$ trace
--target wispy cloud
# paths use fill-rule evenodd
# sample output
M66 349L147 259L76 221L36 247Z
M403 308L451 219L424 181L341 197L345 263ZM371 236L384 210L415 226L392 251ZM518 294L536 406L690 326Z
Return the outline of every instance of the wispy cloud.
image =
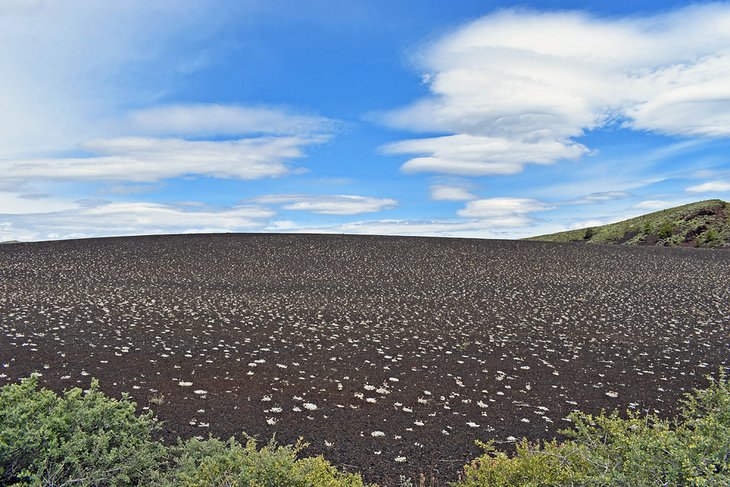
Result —
M465 207L457 212L458 216L477 219L485 223L485 226L490 228L501 227L510 228L527 226L533 221L530 214L553 209L554 208L540 201L527 198L502 197L498 198L481 199L468 202Z
M668 208L679 205L675 201L660 200L644 200L632 206L632 208L643 210L659 210Z
M717 180L719 181L711 181L697 185L689 186L691 187L686 188L686 191L692 193L720 192L730 192L730 182Z
M19 184L22 180L111 181L150 182L189 174L245 179L280 176L290 172L289 161L303 156L304 146L325 142L337 127L337 122L318 115L295 112L284 107L214 103L159 104L188 75L205 65L204 58L222 48L208 40L232 19L225 14L236 6L227 2L194 0L162 0L151 7L148 1L132 0L123 2L80 0L72 2L0 2L0 107L0 178Z
M422 171L466 175L511 174L522 171L526 164L549 164L561 159L578 158L591 150L576 139L588 132L617 123L630 128L665 134L704 137L730 137L730 85L724 81L730 77L730 5L722 3L688 7L668 13L644 17L602 18L575 12L540 13L522 10L507 10L476 20L427 45L418 57L432 95L385 116L386 123L406 130L448 134L393 143L384 148L387 153L416 155L402 166L405 172Z
M430 187L430 196L433 201L466 201L478 198L466 188L461 186L441 184L437 184Z
M297 231L340 233L430 236L494 238L512 238L530 235L531 231L524 229L536 220L532 214L549 210L553 208L543 202L524 198L491 198L467 202L465 207L458 211L459 218L445 219L386 219L357 221L331 226L298 227Z
M324 195L302 194L277 194L258 197L250 200L257 203L280 205L282 209L296 211L304 211L321 214L334 215L353 215L367 213L378 212L396 207L398 203L396 199L384 198L378 198L355 195Z
M527 228L523 225L524 221L509 221L505 219L484 220L430 219L419 220L413 219L386 219L382 220L363 220L347 222L342 224L325 226L309 225L300 225L290 226L285 229L302 233L335 233L403 236L420 236L470 238L520 238L536 234L536 230ZM549 231L539 232L544 233L556 231L551 227Z
M287 108L213 104L178 104L148 108L134 111L123 120L122 128L134 133L140 133L148 135L181 136L201 137L206 136L238 136L250 134L302 135L309 134L327 134L336 130L341 123L318 115L306 115L293 112Z
M563 158L576 158L586 153L587 149L578 143L543 140L525 141L502 136L486 136L466 134L458 134L439 138L414 139L388 144L381 149L387 154L421 154L421 157L412 158L401 167L405 173L430 172L468 176L499 175L513 174L521 171L526 163L547 164Z
M162 184L119 184L105 188L99 190L98 193L104 195L127 195L149 193L161 190L165 186Z
M70 2L42 1L0 2L0 90L0 157L19 157L66 150L89 138L108 136L108 122L128 107L148 104L163 96L176 86L183 71L189 73L192 65L203 66L202 58L211 48L204 43L221 26L227 9L217 1L185 0L160 0L151 9L149 2L138 0L120 2L87 0Z
M80 145L81 149L89 155L82 157L63 157L11 160L0 160L0 179L25 180L84 180L152 182L184 175L203 175L221 178L255 179L281 176L290 172L291 168L286 162L303 156L302 146L323 142L323 137L284 137L262 137L236 140L206 141L167 138L135 137L91 140Z
M569 204L589 204L600 203L627 198L631 196L627 191L603 191L601 192L595 192L581 197L577 199L563 202Z
M66 210L71 210L79 206L72 200L65 198L49 195L42 198L27 198L27 195L32 193L5 191L0 191L0 222L10 214L30 214Z
M43 213L8 215L0 215L0 240L10 240L14 239L33 240L103 236L133 235L159 233L223 232L252 230L264 226L274 212L267 208L254 206L241 206L230 208L195 208L142 202L120 203L97 201L79 203L73 208L57 211Z

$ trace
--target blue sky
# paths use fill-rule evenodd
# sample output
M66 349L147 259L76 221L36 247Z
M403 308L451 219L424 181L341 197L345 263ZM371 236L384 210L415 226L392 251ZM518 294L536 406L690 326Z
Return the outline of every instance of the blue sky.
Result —
M155 233L210 232L319 232L514 238L609 222L695 200L730 196L730 3L546 1L542 2L410 1L224 1L0 0L0 235L0 240L30 240Z

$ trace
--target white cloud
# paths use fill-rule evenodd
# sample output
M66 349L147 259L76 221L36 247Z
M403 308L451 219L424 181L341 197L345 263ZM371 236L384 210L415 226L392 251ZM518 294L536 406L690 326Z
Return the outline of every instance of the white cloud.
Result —
M570 229L580 229L585 228L602 226L609 223L609 220L591 219L589 220L585 220L576 222L570 225Z
M638 203L632 206L632 208L646 210L660 210L670 208L679 204L664 200L646 200Z
M69 210L78 206L75 202L54 196L38 198L28 198L26 193L13 192L7 191L0 191L0 212L7 214L21 214L38 213L62 210Z
M284 108L260 107L251 107L236 105L204 104L194 104L182 105L178 104L137 110L129 114L126 124L129 130L150 135L183 136L237 136L249 134L310 134L334 131L337 124L332 120L317 115L305 115L294 113Z
M0 180L12 180L14 185L26 180L94 180L148 182L189 174L247 179L280 176L289 172L288 161L303 156L302 147L325 141L337 123L317 115L305 115L278 107L202 104L159 105L159 100L174 92L185 75L205 65L209 56L217 55L226 43L210 43L211 36L231 20L230 11L256 6L217 1L187 0L161 0L153 4L142 0L80 0L65 2L46 1L0 2L0 172Z
M526 227L534 223L532 213L550 210L554 208L540 201L527 198L501 197L495 198L482 199L468 202L465 207L457 212L458 216L477 219L488 228L513 228Z
M505 218L522 217L530 213L549 210L553 208L548 205L533 199L526 198L504 197L482 199L468 202L465 207L457 212L459 216L471 218L487 219L492 218Z
M277 232L406 235L481 238L518 238L534 234L535 230L527 226L535 222L529 213L551 209L539 201L518 198L494 198L461 210L471 216L467 218L435 220L411 220L399 219L354 221L336 225L300 224L291 220L273 219L275 212L261 203L286 204L308 203L295 208L317 213L332 214L353 214L379 210L383 204L395 204L393 200L346 196L294 195L270 195L230 208L212 208L200 202L182 202L174 205L143 202L120 203L103 200L83 200L75 202L72 207L65 205L54 211L16 214L0 214L0 240L36 240L128 235L205 232L268 231Z
M476 196L463 187L459 186L445 185L440 184L430 186L430 196L433 201L464 201L476 199Z
M193 141L181 139L165 139L145 137L132 137L91 140L80 147L90 155L86 157L67 157L9 160L0 160L0 179L25 180L89 180L151 182L163 179L192 174L223 178L252 179L281 176L291 171L287 161L303 156L302 146L324 141L323 137L263 137L235 140L213 141Z
M519 238L534 235L536 231L525 226L525 219L515 219L511 220L495 218L494 219L468 220L445 219L441 220L417 220L395 219L353 221L338 225L330 226L297 226L294 230L300 233L335 233L381 235L441 237L486 238Z
M410 220L389 219L383 220L356 221L330 227L318 227L302 230L317 233L336 233L382 235L419 236L465 237L478 237L487 238L493 235L484 225L474 221L462 222L451 220Z
M333 215L351 215L381 211L394 208L398 203L396 199L370 197L354 195L319 195L297 194L277 194L258 197L251 200L257 203L281 205L284 210L305 211L315 213Z
M685 191L692 193L717 192L730 192L730 182L722 181L712 181L688 187Z
M0 127L0 157L23 157L67 149L79 142L93 137L108 136L107 120L126 107L147 104L165 95L167 90L174 89L183 71L188 73L192 65L203 65L205 56L213 53L205 41L221 24L226 10L219 3L196 0L161 0L152 6L145 0L110 1L106 0L75 0L71 2L41 0L21 2L0 2Z
M504 197L471 201L457 214L464 219L420 220L390 219L356 221L334 226L301 228L296 231L305 232L370 234L483 238L516 238L532 235L534 231L525 229L535 221L530 214L534 212L545 211L553 208L542 202L530 199Z
M220 209L199 209L193 210L176 206L142 202L122 203L100 202L81 202L75 208L43 213L9 215L0 213L0 240L33 240L75 238L95 236L136 235L143 234L240 231L262 228L274 212L266 208L251 206L242 206Z
M276 232L281 231L296 230L297 226L296 222L289 220L276 220L270 222L266 229L267 230Z
M627 192L623 191L605 191L601 192L596 192L586 195L573 203L580 203L584 204L597 203L605 202L629 197L631 195Z
M388 153L417 155L404 164L404 171L423 171L466 175L511 174L521 171L527 163L549 164L564 158L578 158L590 150L574 139L587 132L618 121L633 129L688 136L730 136L730 71L730 4L719 3L688 7L648 17L602 18L571 12L539 13L521 10L507 10L474 21L426 46L417 58L427 75L431 96L385 116L388 124L408 130L449 135L397 142L384 147Z
M99 190L97 193L107 195L126 195L148 193L158 191L164 188L164 184L118 184L113 186Z
M576 158L587 152L586 148L580 144L568 141L541 140L529 141L500 136L500 137L479 136L467 134L459 134L450 136L422 139L413 139L389 144L383 147L384 152L390 154L419 154L423 156L410 159L402 167L403 171L410 173L419 172L433 172L468 176L499 175L513 174L521 171L525 163L548 164L562 158Z

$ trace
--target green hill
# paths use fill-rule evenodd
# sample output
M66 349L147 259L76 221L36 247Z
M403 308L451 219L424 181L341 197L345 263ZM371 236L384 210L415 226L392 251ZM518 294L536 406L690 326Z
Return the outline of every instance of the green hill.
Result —
M528 240L559 242L576 242L663 246L712 247L730 247L730 205L724 201L716 199L697 202L648 214L611 224L556 233L528 238Z

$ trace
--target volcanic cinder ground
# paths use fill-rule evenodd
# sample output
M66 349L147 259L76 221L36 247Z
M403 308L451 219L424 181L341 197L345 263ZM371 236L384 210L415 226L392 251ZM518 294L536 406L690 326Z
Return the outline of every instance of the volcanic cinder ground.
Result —
M0 386L39 371L43 384L58 391L75 386L87 387L92 377L100 378L102 390L116 397L127 391L141 408L152 408L163 421L165 438L217 435L224 438L245 432L265 441L275 435L280 442L309 441L308 454L321 454L341 468L362 471L367 480L393 485L401 474L455 480L463 464L480 453L473 441L493 439L507 449L514 437L547 438L571 424L564 419L572 410L631 409L671 415L684 391L706 385L705 377L730 360L730 251L447 239L304 235L239 235L231 234L95 239L0 246Z

